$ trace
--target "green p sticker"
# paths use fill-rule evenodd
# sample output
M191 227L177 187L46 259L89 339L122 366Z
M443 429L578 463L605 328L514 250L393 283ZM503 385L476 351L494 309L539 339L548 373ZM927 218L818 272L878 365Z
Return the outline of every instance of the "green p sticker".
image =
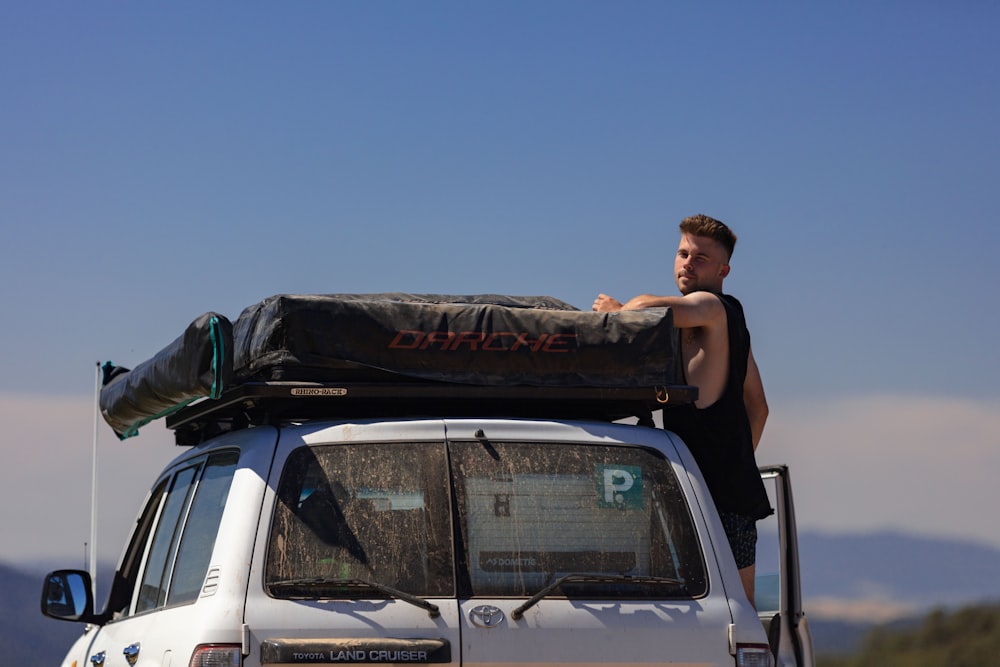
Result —
M597 468L598 506L604 508L631 509L641 509L643 496L641 468L634 466L607 464L599 464Z

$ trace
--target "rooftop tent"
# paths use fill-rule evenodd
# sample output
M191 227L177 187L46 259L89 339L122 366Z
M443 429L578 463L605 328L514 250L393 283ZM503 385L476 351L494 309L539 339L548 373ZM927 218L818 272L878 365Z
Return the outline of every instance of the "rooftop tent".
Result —
M292 383L323 385L352 383L352 396L404 397L416 409L416 385L430 387L423 409L443 409L448 399L477 399L477 410L501 409L501 403L482 403L483 399L517 396L518 388L537 390L520 394L522 408L530 398L580 397L586 389L588 400L619 400L616 390L660 388L676 384L678 359L671 310L662 308L606 313L585 312L555 298L493 295L380 294L275 295L246 308L232 324L221 315L209 312L195 320L181 337L133 370L110 368L101 393L101 412L120 438L128 437L151 420L173 414L202 398L197 407L202 414L236 401L246 404L251 395L273 397L276 388ZM345 396L345 389L339 387L310 395ZM387 402L376 406L354 403L352 409L386 410ZM300 386L298 396L308 395Z
M581 311L551 297L459 296L385 294L373 295L274 296L244 310L234 325L234 367L238 379L289 379L314 380L387 377L383 373L427 380L476 385L606 387L663 385L673 382L674 348L671 311L660 309L603 314Z
M138 434L139 428L156 419L168 415L201 398L219 398L232 380L232 324L224 316L210 312L195 319L178 338L151 358L132 369L114 366L110 361L103 366L103 383L99 398L101 414L121 440Z

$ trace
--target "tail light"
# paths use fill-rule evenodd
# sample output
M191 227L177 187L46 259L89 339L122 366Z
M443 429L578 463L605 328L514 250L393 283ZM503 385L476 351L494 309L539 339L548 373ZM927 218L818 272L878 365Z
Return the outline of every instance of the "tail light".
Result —
M240 644L208 644L196 646L189 663L189 667L242 667L242 653Z
M736 667L774 667L774 658L769 646L762 644L737 644L736 649Z

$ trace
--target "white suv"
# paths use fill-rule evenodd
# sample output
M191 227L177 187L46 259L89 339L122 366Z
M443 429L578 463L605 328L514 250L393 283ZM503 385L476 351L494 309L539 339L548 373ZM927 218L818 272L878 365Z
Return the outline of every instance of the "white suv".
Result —
M794 520L787 472L782 466L762 470L776 510L771 534L780 545L773 563L760 563L757 609L746 598L719 519L691 454L677 436L656 427L608 421L620 412L623 394L614 389L389 382L322 382L256 378L175 413L167 420L181 442L194 443L158 476L124 552L103 611L96 612L88 573L68 569L46 577L41 607L48 616L90 624L64 660L64 665L259 666L318 664L623 665L672 663L746 667L778 664L812 667L811 643L799 600Z

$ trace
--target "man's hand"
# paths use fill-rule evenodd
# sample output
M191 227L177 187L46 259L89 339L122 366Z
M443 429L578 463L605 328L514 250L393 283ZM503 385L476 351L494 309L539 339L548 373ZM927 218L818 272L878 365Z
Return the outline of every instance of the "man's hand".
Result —
M622 309L623 304L614 298L604 294L599 294L592 306L592 310L598 312L614 312Z

